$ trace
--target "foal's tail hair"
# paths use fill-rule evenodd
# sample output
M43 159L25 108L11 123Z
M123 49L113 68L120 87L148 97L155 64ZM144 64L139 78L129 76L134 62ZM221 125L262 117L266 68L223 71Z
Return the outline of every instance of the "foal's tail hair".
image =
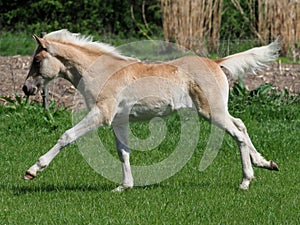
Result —
M244 75L248 72L255 74L255 70L261 70L265 68L267 63L275 61L279 55L280 47L280 42L278 36L277 39L273 42L268 45L260 47L253 48L249 50L239 53L231 55L221 59L215 61L221 66L225 68L229 71L231 77L236 78L240 75Z

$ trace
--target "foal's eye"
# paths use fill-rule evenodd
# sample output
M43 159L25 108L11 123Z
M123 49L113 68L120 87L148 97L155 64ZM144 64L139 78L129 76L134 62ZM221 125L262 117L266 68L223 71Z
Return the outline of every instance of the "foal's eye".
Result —
M42 61L43 57L41 55L37 55L34 57L34 61L37 63L40 63Z
M34 62L38 64L40 64L40 63L42 59L38 57L36 57L35 59L34 57Z

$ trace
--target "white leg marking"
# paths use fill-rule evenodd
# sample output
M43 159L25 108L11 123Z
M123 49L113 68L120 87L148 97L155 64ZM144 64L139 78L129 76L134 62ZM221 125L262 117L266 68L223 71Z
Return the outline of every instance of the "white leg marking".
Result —
M122 184L118 186L118 187L113 190L113 192L121 192L127 189L129 189L133 188L134 183L133 181L133 177L131 171L130 163L129 158L130 153L126 152L125 150L121 149L119 154L123 155L120 158L122 157L121 162L122 160L122 165L123 179Z
M126 188L132 188L133 186L133 178L132 176L130 162L129 157L130 159L130 153L122 149L121 152L123 160L122 162L123 180L122 185Z
M242 164L243 172L243 177L242 181L240 185L240 188L244 190L247 190L250 184L250 183L254 178L254 172L252 167L251 162L249 151L249 149L244 143L240 143L240 151Z
M119 157L122 164L122 169L123 177L122 184L112 191L116 192L120 192L126 190L124 189L129 189L133 187L134 183L134 182L131 170L130 161L130 150L128 146L128 124L121 124L123 125L114 126L114 130L116 141L116 145Z

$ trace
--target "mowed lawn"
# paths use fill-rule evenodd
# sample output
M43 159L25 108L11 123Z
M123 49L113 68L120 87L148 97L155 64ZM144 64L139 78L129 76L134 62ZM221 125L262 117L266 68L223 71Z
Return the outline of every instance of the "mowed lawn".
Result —
M299 102L269 107L261 103L231 105L231 114L243 118L255 147L267 158L276 161L281 171L276 172L255 168L256 179L247 192L238 189L242 174L239 152L235 142L226 134L221 148L215 160L205 171L199 172L198 167L209 137L210 127L208 123L200 119L200 136L198 145L192 157L184 168L174 176L158 184L136 188L120 193L114 193L110 191L118 185L106 179L95 172L81 155L76 144L68 146L50 165L32 181L21 180L24 173L40 156L51 148L64 131L72 126L70 112L51 109L53 118L37 105L0 106L0 178L0 224L248 224L300 224L300 109ZM150 164L162 157L168 157L176 144L170 137L178 137L180 122L174 114L166 119L169 129L166 142L150 152L132 152L132 164ZM105 128L97 131L106 141L108 150L114 153L114 142L111 128ZM132 128L137 134L149 131L146 123L141 124L133 124Z

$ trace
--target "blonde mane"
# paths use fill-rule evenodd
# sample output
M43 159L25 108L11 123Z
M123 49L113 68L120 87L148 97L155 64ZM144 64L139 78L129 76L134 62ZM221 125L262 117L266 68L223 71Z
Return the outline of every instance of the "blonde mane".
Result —
M118 58L126 59L127 60L131 58L129 57L123 56L116 48L108 44L93 41L93 38L90 36L84 36L78 33L73 33L69 32L66 28L61 30L55 31L47 34L43 37L46 39L63 42L70 43L95 51L99 51L103 53L111 55Z

